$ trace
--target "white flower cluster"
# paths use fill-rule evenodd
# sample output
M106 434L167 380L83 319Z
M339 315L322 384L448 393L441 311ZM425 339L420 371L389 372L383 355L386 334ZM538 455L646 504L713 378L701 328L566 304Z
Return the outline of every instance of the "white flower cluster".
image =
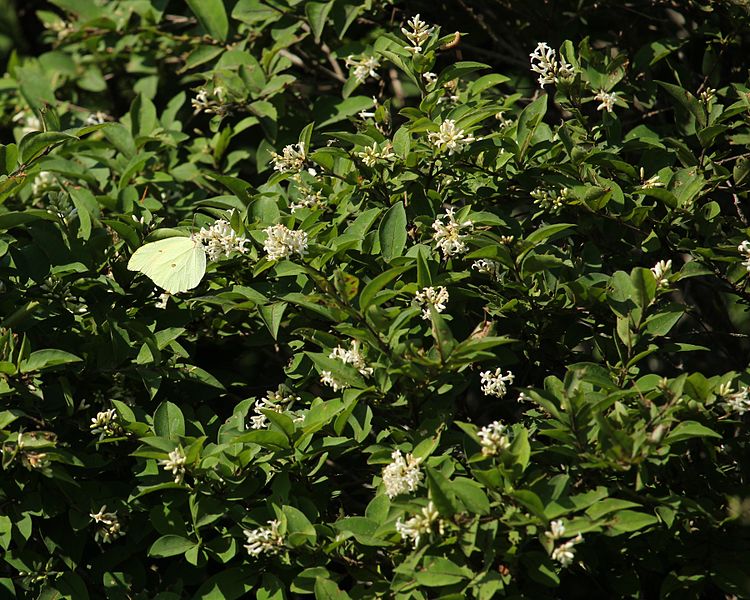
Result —
M306 159L305 147L301 142L297 144L291 144L284 147L281 155L274 152L271 153L271 159L274 164L274 170L284 173L289 172L298 172L302 170Z
M385 145L383 149L379 149L377 143L373 143L372 147L366 147L363 151L355 153L363 162L367 167L372 167L380 161L387 161L395 159L395 155L392 151L392 146L390 142Z
M564 188L558 192L546 190L542 188L537 188L529 194L534 198L534 203L541 208L555 214L561 210L568 200L572 199L572 193L568 188Z
M606 91L600 90L595 97L595 100L600 102L600 104L597 108L598 111L606 110L607 112L612 113L615 104L618 98L616 92L607 93Z
M405 28L400 29L411 45L403 47L407 50L416 54L423 52L423 45L427 40L434 30L434 27L428 26L425 22L420 19L420 15L416 14L412 19L407 22L409 29Z
M487 456L496 456L510 447L510 441L507 435L505 435L506 426L498 421L494 421L477 432L480 439L482 455Z
M202 112L209 114L226 114L230 109L225 105L226 91L223 87L218 86L214 88L212 95L206 88L200 88L195 97L191 101L191 105L194 109L196 114Z
M422 318L426 320L430 319L430 307L434 308L436 312L441 313L446 309L445 305L449 299L449 295L447 289L443 285L437 288L431 287L425 287L415 295L416 302L422 306Z
M440 151L448 150L448 154L452 156L455 152L459 152L465 147L476 140L473 136L465 134L463 129L458 129L455 120L447 119L440 124L439 132L428 132L428 141Z
M100 440L108 437L112 437L120 434L122 431L120 427L116 422L117 414L115 409L110 409L105 411L101 411L97 413L96 417L92 418L90 428L92 435L99 435Z
M735 413L739 416L742 416L750 411L750 386L735 392L730 384L725 384L720 389L718 394L724 398L724 407L729 412Z
M100 111L91 114L86 118L85 123L87 125L95 125L102 124L110 120L111 118L107 113Z
M34 179L32 183L32 195L39 196L47 190L54 187L56 184L56 180L52 172L46 171L40 171Z
M434 524L437 523L440 535L444 534L444 522L439 518L439 514L433 502L429 501L428 505L421 510L421 514L416 515L404 522L399 518L396 523L396 530L401 536L403 540L410 540L415 548L417 548L423 536L430 535L433 531Z
M329 355L329 358L339 360L345 364L351 365L357 369L361 375L368 377L373 374L373 368L367 366L365 358L360 351L359 346L359 341L352 339L350 349L345 349L339 346L333 349Z
M742 263L743 266L746 267L747 271L750 272L750 241L745 240L738 246L738 250L745 260Z
M451 256L465 253L469 249L465 241L466 236L461 233L462 229L473 230L473 223L469 220L460 223L454 218L455 208L452 207L447 209L445 215L439 215L433 223L432 227L435 232L433 235L433 240L442 253L445 261Z
M214 224L207 228L205 227L191 236L194 241L203 245L205 251L210 261L217 261L224 255L228 258L234 250L243 254L248 250L244 247L249 241L243 236L238 236L227 221L223 219L219 219L214 222Z
M245 529L243 532L247 539L247 544L244 546L249 555L256 557L263 553L272 554L277 553L283 545L283 538L279 532L280 521L276 520L272 520L268 522L266 527L261 527L251 530Z
M376 70L380 67L380 62L375 56L364 56L358 59L351 55L346 58L345 64L349 68L354 67L353 74L355 80L361 84L366 82L368 77L379 78L379 76Z
M264 249L268 256L268 259L274 261L286 258L295 253L303 257L306 254L308 246L308 237L306 232L302 231L294 231L281 224L266 228L264 232L268 236L264 243Z
M174 478L174 483L182 483L186 471L185 469L186 457L182 449L179 447L169 453L167 459L158 460L159 465L164 467L166 471L171 471Z
M21 134L24 136L30 133L42 130L42 122L33 111L22 110L15 114L12 119L12 122L17 123L21 128Z
M506 396L507 391L507 385L512 384L514 380L514 374L508 370L506 375L502 375L501 369L497 368L494 372L490 371L485 371L480 373L482 390L485 395L500 397Z
M565 533L565 528L562 520L554 520L550 522L550 531L545 532L545 536L551 541L555 541L563 537Z
M502 264L498 261L487 259L480 259L473 262L472 269L476 269L480 273L489 275L494 281L499 281L502 273Z
M583 536L579 533L576 537L566 542L559 545L552 550L551 557L554 560L558 561L562 567L567 567L572 564L575 556L575 545L583 541Z
M657 287L660 288L668 286L669 283L668 278L671 273L672 262L671 259L666 261L662 260L658 262L650 269L656 279Z
M250 417L250 427L253 429L263 429L267 427L269 423L267 416L262 411L263 409L281 413L288 407L295 402L300 402L302 398L289 394L285 394L281 388L275 392L270 390L266 393L266 397L260 399L254 404L253 409L255 416Z
M335 393L341 389L345 389L350 386L347 383L340 381L334 377L331 371L324 370L320 372L321 378L321 383L330 387L331 387Z
M313 209L323 208L325 205L325 201L323 197L322 191L319 190L315 191L306 186L302 190L302 195L297 201L290 204L290 210L293 215L298 210L306 208Z
M99 513L90 513L90 517L98 526L95 535L95 540L108 543L123 535L120 523L118 518L116 512L106 512L106 505L101 507Z
M423 476L420 467L421 459L414 458L410 452L404 457L399 450L394 450L391 455L392 462L383 469L382 474L382 480L389 498L393 498L398 495L413 492L419 484Z
M665 187L665 183L661 182L658 174L654 175L649 178L645 178L644 168L641 166L640 171L641 187L648 189L658 188Z
M535 50L530 54L531 70L539 75L538 82L541 88L546 84L557 83L560 79L564 79L572 77L574 73L573 67L561 58L558 62L556 51L548 46L546 42L542 42L537 45Z

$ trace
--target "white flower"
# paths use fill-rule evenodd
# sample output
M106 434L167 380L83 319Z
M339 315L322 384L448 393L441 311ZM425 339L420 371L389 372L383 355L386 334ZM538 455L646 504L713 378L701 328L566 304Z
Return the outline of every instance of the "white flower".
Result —
M43 128L41 121L33 111L22 110L15 114L12 119L12 122L19 124L21 127L21 134L23 136L36 131L41 131Z
M564 567L570 566L574 560L575 552L574 546L583 540L582 535L578 534L576 538L570 540L554 548L551 554L551 558L559 562Z
M488 259L480 259L473 262L472 269L476 269L480 273L487 274L495 281L499 281L501 277L502 265L499 261Z
M164 293L160 293L158 301L155 303L155 307L161 309L166 309L168 301L171 295L167 292L162 292Z
M394 159L395 155L392 151L392 145L388 142L381 151L378 148L377 143L373 143L372 147L366 147L364 151L355 153L362 160L364 164L369 167L373 167L378 161L386 161Z
M565 528L562 520L554 520L550 522L550 531L545 532L545 536L549 539L553 541L557 540L563 537L565 533Z
M210 261L217 261L224 255L228 258L234 250L240 253L244 253L248 250L244 247L249 241L244 237L238 236L227 221L223 219L218 219L208 228L204 227L198 232L193 234L191 238L195 241L202 244Z
M556 51L548 46L546 42L542 42L537 45L535 50L530 54L531 70L539 75L538 82L541 87L547 84L557 83L559 80L571 77L574 73L573 67L562 58L558 61Z
M742 263L746 268L750 273L750 241L744 240L738 247L738 251L742 254L745 259Z
M443 521L439 519L439 514L432 501L429 501L428 505L421 510L421 514L418 514L404 522L399 518L396 523L396 530L401 536L403 540L410 540L415 548L418 546L422 537L431 534L433 530L433 524L437 521L439 532L442 536L444 532L444 525Z
M116 422L117 414L115 409L108 409L110 410L98 412L96 417L92 418L90 428L92 434L99 435L100 440L106 437L114 436L122 432L119 426Z
M46 171L40 171L34 179L32 183L32 195L37 196L56 185L56 180L52 172Z
M349 385L334 378L331 372L326 370L320 372L321 378L321 383L330 387L331 387L335 393L341 389L346 389Z
M498 421L495 421L478 431L478 435L480 439L482 454L485 456L495 456L506 450L510 446L510 442L508 438L504 433L507 427Z
M730 386L729 388L720 389L720 395L725 398L724 406L727 411L735 413L739 416L743 416L745 413L750 412L750 387L746 387L738 392L733 392Z
M419 13L406 23L410 29L404 28L400 29L412 46L404 46L405 49L416 54L421 53L423 49L423 45L432 33L434 29L421 20Z
M166 471L171 471L174 477L174 483L180 483L184 480L186 457L181 448L177 448L168 454L168 459L159 460L159 465L164 467Z
M267 427L269 423L267 416L262 411L263 409L281 413L292 403L301 401L301 397L285 394L280 387L276 392L270 391L266 392L266 397L259 400L254 404L253 409L255 415L250 418L252 429L263 429Z
M441 123L439 131L435 132L428 132L428 141L440 151L447 149L450 155L460 151L466 146L475 140L474 136L466 135L463 129L457 129L455 120L447 119Z
M95 540L108 543L123 535L120 524L116 512L106 512L106 505L101 507L99 513L90 513L90 517L98 526L95 535Z
M281 224L266 228L264 232L268 236L264 243L264 249L268 256L268 260L276 261L290 256L295 253L301 256L306 255L308 244L308 237L306 232L302 231L294 231Z
M438 78L437 74L432 72L426 72L422 74L422 76L426 83L429 85L435 82Z
M658 262L650 269L656 279L657 287L659 288L668 286L668 278L671 273L672 262L671 259L666 261L662 260Z
M357 82L361 83L365 83L368 77L379 78L379 74L375 70L380 67L379 60L373 56L366 56L356 59L352 54L346 58L345 65L350 68L354 67L353 75Z
M251 530L245 529L243 532L247 539L247 543L245 547L249 555L256 557L263 553L274 554L278 552L283 544L283 538L279 532L280 521L276 520L272 520L268 522L266 527L261 527Z
M473 223L469 220L460 223L454 218L455 208L447 208L445 215L439 215L432 225L434 231L433 238L437 246L441 251L445 260L454 255L465 253L469 249L464 241L466 236L461 234L461 229L468 229L470 232L473 228Z
M485 395L500 397L504 397L507 392L507 385L512 384L514 380L514 374L509 370L506 375L502 375L501 369L497 368L494 372L490 371L485 371L480 373L482 390Z
M329 358L339 360L345 364L349 364L355 367L361 375L368 377L373 374L373 368L367 366L366 360L359 350L359 342L356 340L351 340L351 348L347 350L339 346L333 349L329 355Z
M422 306L422 318L426 320L430 319L430 307L434 308L436 312L441 313L446 309L445 303L449 301L449 295L447 290L443 285L436 289L433 287L425 287L415 295L416 302Z
M601 89L595 97L595 100L600 102L600 104L597 108L598 111L604 110L606 109L608 113L613 113L613 108L617 99L617 92L608 93Z
M208 111L211 102L209 98L208 91L204 88L200 88L195 97L191 101L191 105L195 110L196 113L203 111Z
M315 191L309 188L307 188L302 191L304 195L296 202L290 203L290 210L293 215L298 210L305 208L314 209L324 208L325 202L321 190Z
M401 494L413 492L419 484L423 476L419 466L422 460L415 458L409 453L404 457L399 450L393 450L391 457L393 461L382 470L382 478L386 491L387 495L391 498Z
M274 152L271 153L271 159L274 164L274 170L281 172L298 172L302 170L306 157L305 149L302 143L291 144L284 147L281 155Z
M553 190L549 191L542 188L537 188L529 194L534 198L534 203L541 208L554 214L559 213L564 206L566 202L572 198L572 192L567 188L563 188L558 192Z

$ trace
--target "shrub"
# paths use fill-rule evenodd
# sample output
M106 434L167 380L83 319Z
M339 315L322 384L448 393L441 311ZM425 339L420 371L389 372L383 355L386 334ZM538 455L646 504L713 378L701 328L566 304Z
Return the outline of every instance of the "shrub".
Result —
M444 6L348 0L129 1L54 0L33 14L8 11L5 41L42 25L37 53L12 51L1 87L6 142L0 151L0 367L2 478L0 482L0 587L9 597L36 598L336 598L750 598L746 418L750 408L750 376L747 369L750 247L747 211L750 95L743 66L750 11L745 2L558 2L448 3Z

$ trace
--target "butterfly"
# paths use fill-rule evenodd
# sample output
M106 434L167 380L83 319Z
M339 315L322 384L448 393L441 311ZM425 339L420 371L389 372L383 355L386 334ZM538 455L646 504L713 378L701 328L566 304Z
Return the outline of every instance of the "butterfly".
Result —
M202 243L190 237L172 237L145 244L137 249L130 259L127 266L129 270L142 273L148 277L158 286L171 294L187 291L197 286L204 276L206 269L206 253Z

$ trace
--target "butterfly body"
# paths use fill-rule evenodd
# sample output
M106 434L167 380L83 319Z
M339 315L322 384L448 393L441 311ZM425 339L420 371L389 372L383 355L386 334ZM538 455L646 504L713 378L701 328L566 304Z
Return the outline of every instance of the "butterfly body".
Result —
M190 237L173 237L146 244L138 249L131 257L128 263L128 270L141 272L152 280L155 284L171 294L187 291L197 286L203 278L206 268L206 253L202 244Z

